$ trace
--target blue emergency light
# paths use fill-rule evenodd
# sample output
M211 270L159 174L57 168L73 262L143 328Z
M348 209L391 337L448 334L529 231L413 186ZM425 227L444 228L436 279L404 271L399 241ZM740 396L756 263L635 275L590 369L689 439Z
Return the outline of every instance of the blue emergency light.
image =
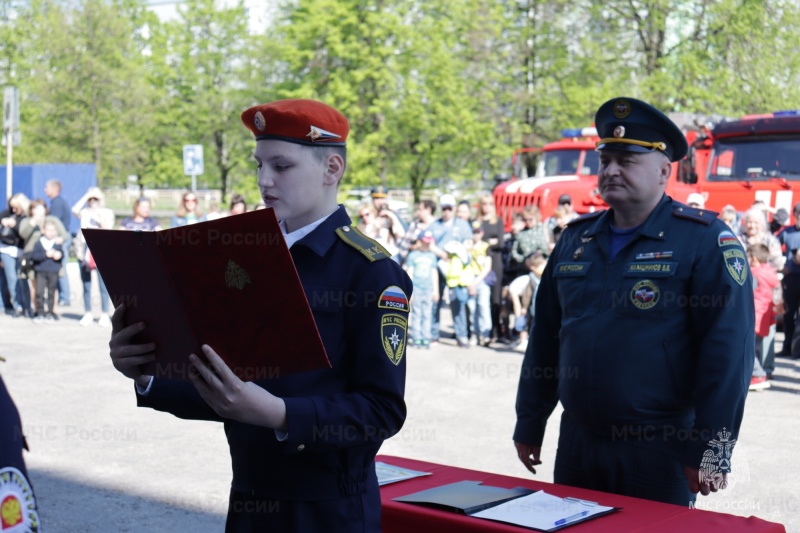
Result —
M563 129L561 132L562 138L594 137L598 136L596 128L592 127L588 127L584 128L573 128Z

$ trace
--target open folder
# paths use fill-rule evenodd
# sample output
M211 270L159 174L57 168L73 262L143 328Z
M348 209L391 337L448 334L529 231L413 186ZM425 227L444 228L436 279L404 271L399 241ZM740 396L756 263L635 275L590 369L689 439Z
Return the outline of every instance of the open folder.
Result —
M133 338L134 343L156 342L156 361L143 369L146 374L187 380L192 367L187 357L191 353L201 354L200 345L209 344L240 378L247 381L276 378L292 373L331 367L293 262L273 210L269 208L157 232L140 232L117 230L83 229L83 233L115 306L124 303L127 308L125 324L144 320L147 329Z

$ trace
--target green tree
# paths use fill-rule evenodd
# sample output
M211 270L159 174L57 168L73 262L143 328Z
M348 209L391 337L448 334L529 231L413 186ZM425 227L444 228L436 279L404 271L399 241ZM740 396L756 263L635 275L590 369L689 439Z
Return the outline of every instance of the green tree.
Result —
M232 190L232 185L254 197L255 184L249 163L245 164L251 156L252 145L248 142L249 134L239 120L239 113L249 105L248 83L253 81L249 73L252 63L253 38L248 31L246 14L241 4L231 8L217 9L213 0L189 0L180 7L178 20L157 25L153 30L151 63L153 84L159 88L159 97L155 105L156 115L155 135L151 145L144 181L148 184L188 185L189 178L183 175L182 146L186 144L200 144L204 145L205 173L198 182L222 191L223 197ZM243 170L239 175L235 172L238 166Z
M145 154L139 133L149 128L149 115L140 111L148 107L150 91L144 77L141 32L149 16L140 3L134 0L83 0L77 4L64 4L47 0L36 0L30 4L21 21L20 29L25 31L24 44L28 68L20 75L25 94L23 133L25 141L17 153L21 162L92 162L96 164L99 183L106 185L118 184L142 167Z

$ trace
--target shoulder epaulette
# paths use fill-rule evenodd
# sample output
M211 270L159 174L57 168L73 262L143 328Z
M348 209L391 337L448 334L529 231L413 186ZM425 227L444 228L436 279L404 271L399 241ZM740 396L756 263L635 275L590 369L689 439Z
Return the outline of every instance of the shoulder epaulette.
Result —
M574 219L567 223L567 225L575 225L581 223L585 221L592 220L598 217L603 214L606 210L599 210L584 214Z
M710 210L690 207L682 204L676 203L673 207L673 216L680 218L696 221L705 225L709 225L718 217L718 213Z
M336 229L336 234L346 243L357 250L372 262L382 259L390 258L391 257L388 251L376 241L365 235L353 226L343 226Z

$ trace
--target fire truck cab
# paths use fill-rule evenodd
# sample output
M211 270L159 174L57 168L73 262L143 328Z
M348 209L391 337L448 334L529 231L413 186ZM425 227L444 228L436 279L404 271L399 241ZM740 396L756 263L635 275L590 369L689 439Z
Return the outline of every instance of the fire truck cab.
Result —
M706 199L705 207L718 212L726 205L733 205L739 213L745 211L760 200L773 211L782 208L792 215L792 206L800 201L800 111L782 111L768 114L747 116L739 120L724 120L714 124L698 126L696 118L678 124L685 132L690 148L687 158L675 164L665 192L675 200L685 203L690 193L701 193ZM598 137L593 127L580 130L562 130L563 140L544 145L534 177L510 180L497 186L493 192L498 213L508 230L514 215L530 204L538 205L543 220L551 215L557 206L559 196L569 194L575 211L582 214L609 207L598 195L597 186L598 156L595 147Z
M531 203L539 208L543 220L552 215L558 204L559 197L564 194L570 195L574 209L581 214L608 207L599 197L596 190L599 161L595 147L598 140L596 129L592 128L562 130L562 140L547 144L541 149L520 149L515 152L513 161L514 175L510 181L498 185L493 192L498 213L508 229L514 215ZM528 177L523 166L519 165L519 154L526 151L541 152L536 166L536 170L533 177Z
M723 121L697 135L695 139L689 139L690 151L687 161L677 166L666 192L678 201L685 201L690 192L700 192L706 199L706 208L719 212L725 205L733 205L739 213L745 211L757 201L761 201L774 211L783 207L791 216L793 204L800 202L800 111L782 111L768 114L747 116L739 120Z

